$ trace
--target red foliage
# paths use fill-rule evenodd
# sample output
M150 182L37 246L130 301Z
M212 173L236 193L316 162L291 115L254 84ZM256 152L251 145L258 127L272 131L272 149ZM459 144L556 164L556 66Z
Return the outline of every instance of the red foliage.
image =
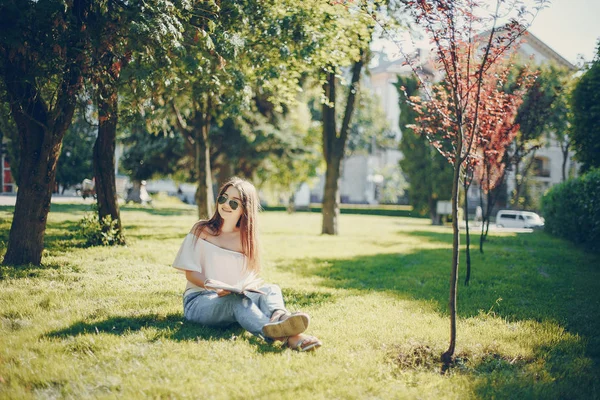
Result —
M506 89L509 70L508 49L518 44L518 38L526 32L520 21L514 20L500 28L492 28L483 33L477 33L490 21L476 15L479 2L466 0L438 1L419 0L407 2L414 18L428 33L431 38L437 69L444 73L444 81L430 88L423 86L424 97L413 99L413 106L419 115L413 129L427 137L435 148L452 163L459 156L466 180L473 176L482 183L484 191L492 189L497 185L504 172L503 154L514 138L518 129L514 121L526 87L531 83L531 74L523 74L512 86L518 88L509 94Z

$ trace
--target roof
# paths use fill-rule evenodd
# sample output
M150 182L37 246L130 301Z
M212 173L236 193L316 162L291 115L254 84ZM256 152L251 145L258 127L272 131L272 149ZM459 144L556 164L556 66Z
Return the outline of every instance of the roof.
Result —
M562 67L565 67L571 70L575 70L577 67L567 60L532 33L526 30L523 40L532 47L536 51L548 59L552 60ZM372 75L384 73L401 73L404 68L405 70L405 59L403 58L393 60L384 60L377 66L369 70ZM419 65L427 75L435 76L435 68L432 63L432 59L428 59L420 63ZM484 37L490 32L489 30L478 35L480 37Z

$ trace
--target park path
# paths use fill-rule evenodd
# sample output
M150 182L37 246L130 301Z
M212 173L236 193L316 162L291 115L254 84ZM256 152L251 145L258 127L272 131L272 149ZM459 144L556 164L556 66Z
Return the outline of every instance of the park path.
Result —
M92 204L95 200L89 197L86 200L79 196L69 194L61 195L56 194L52 196L51 203L69 203ZM16 202L16 194L12 193L8 194L2 193L4 194L0 194L0 206L14 206Z

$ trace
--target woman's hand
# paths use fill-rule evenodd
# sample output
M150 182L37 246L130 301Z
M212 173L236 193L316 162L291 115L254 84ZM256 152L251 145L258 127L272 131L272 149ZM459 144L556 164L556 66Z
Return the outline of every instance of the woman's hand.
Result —
M223 297L228 295L232 293L231 292L223 289L214 289L219 297Z

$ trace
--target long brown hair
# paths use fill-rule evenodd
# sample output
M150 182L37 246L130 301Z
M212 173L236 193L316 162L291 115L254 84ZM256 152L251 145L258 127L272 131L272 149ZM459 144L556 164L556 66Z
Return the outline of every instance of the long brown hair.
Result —
M248 260L247 267L250 271L259 273L260 267L260 259L258 245L258 237L257 220L260 204L258 194L256 189L250 182L236 177L233 177L223 184L218 193L218 197L225 193L229 187L235 187L240 193L242 210L242 214L236 225L240 230L242 246L242 251ZM193 234L197 237L208 227L211 232L211 234L217 236L221 234L223 220L218 211L218 207L215 207L215 211L213 215L209 220L203 221L199 221L192 229Z

